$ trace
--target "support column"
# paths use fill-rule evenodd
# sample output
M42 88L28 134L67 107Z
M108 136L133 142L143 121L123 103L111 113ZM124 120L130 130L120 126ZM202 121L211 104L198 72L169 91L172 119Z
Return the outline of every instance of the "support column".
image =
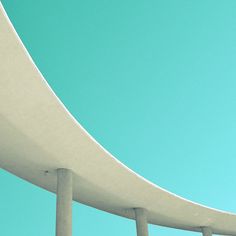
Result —
M212 236L212 232L211 228L207 227L202 227L202 235L205 236Z
M148 236L148 226L147 219L146 210L142 208L136 208L134 209L135 213L136 223L137 236Z
M62 169L57 169L57 193L56 214L56 236L72 236L72 192L73 194L72 185L72 171L68 169L66 169L60 168Z

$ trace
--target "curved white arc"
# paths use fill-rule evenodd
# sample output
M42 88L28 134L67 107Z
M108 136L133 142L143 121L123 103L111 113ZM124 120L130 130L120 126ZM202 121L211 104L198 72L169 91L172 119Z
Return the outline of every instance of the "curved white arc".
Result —
M73 185L74 191L73 196L74 200L115 214L134 219L134 213L133 208L144 208L148 210L147 218L149 223L194 231L201 231L202 227L210 227L213 233L236 235L236 215L206 207L181 198L151 183L128 168L116 159L92 138L72 116L56 96L48 85L30 57L16 33L1 4L0 9L0 62L0 128L1 132L0 153L0 166L22 178L27 180L52 192L56 192L56 169L61 168L73 169L74 175Z

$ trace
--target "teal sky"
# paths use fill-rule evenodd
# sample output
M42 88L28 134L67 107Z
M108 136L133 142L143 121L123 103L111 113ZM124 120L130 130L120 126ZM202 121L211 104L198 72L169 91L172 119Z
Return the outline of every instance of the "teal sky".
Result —
M108 150L129 167L154 183L181 196L205 205L223 210L236 212L236 169L236 65L236 0L145 0L99 0L72 0L68 1L42 0L38 1L26 0L3 0L2 2L17 31L40 70L50 85L75 118ZM0 197L0 211L1 235L12 236L54 236L55 226L55 196L4 171L0 171L1 192ZM134 222L75 203L74 203L73 235L100 236L110 235L115 236L125 235L136 236ZM199 234L154 226L150 226L150 236L158 235L163 236L197 235Z

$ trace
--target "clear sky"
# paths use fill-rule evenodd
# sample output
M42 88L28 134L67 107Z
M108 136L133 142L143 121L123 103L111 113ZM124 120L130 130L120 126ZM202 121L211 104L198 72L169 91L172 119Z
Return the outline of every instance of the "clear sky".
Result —
M69 110L82 125L107 149L130 168L162 187L179 195L202 204L228 211L236 212L236 176L235 172L236 160L236 65L236 0L101 0L71 0L67 1L57 0L2 0L3 4L16 29L37 65L53 89ZM0 171L0 214L1 236L52 236L55 231L55 196L4 171ZM124 235L135 236L135 227L134 222L75 203L73 207L74 218L73 223L74 235L99 236L111 235L116 236ZM199 234L154 226L150 226L150 236L158 235L163 236L197 235Z

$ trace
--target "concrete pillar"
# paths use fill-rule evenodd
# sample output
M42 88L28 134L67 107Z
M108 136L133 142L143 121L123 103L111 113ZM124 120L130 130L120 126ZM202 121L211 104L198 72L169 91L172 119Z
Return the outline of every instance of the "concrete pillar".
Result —
M136 208L134 209L135 213L136 223L137 236L148 236L148 226L147 219L146 210L142 208Z
M72 192L73 194L72 185L72 171L68 169L62 169L57 169L57 194L56 215L56 236L72 236Z
M212 236L212 232L211 228L207 227L202 227L202 235L205 236Z

